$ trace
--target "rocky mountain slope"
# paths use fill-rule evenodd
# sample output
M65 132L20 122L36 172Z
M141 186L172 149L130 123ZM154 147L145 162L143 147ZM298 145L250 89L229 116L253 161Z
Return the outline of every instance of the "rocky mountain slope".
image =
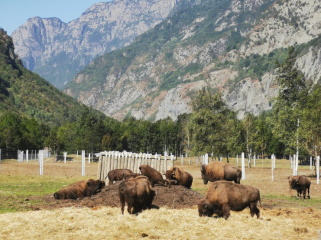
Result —
M109 53L97 58L74 78L64 91L80 101L101 111L108 115L120 120L129 115L145 119L156 120L168 117L175 119L179 114L191 112L190 102L193 95L202 87L209 87L216 91L221 91L230 108L239 112L238 116L242 118L246 112L257 114L272 107L271 99L277 94L277 90L274 61L284 59L288 46L295 45L300 55L298 65L308 78L318 81L321 75L321 46L319 46L321 30L321 2L306 0L273 1L268 0L195 0L193 6L181 9L147 32L143 34L131 45L119 50Z
M115 0L111 2L103 2L95 4L84 12L79 18L68 23L63 22L57 18L48 18L48 19L37 17L30 18L27 22L12 33L16 52L23 61L24 65L29 69L39 74L44 78L57 87L61 89L71 80L73 76L87 65L97 56L110 51L116 49L129 45L135 37L153 27L167 17L172 10L181 0Z
M68 122L74 121L87 107L69 96L68 96L60 91L38 75L24 68L21 61L14 52L14 46L11 37L7 35L3 29L0 29L0 114L7 110L10 111L33 117L37 120L48 124L49 125L59 125ZM96 113L102 114L95 110Z

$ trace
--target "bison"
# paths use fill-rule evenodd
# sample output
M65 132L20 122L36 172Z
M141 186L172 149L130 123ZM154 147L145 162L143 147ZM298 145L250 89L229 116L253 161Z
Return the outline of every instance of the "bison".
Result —
M143 176L138 176L135 178L131 178L120 183L119 188L119 194L122 214L124 214L125 201L129 207L127 209L129 214L136 213L146 209L146 208L150 208L155 195L155 191L150 188L150 183L147 177Z
M198 206L199 216L207 216L211 217L214 213L218 211L220 216L226 219L230 216L230 210L237 211L241 211L248 207L250 208L250 212L252 217L256 214L257 218L261 217L260 216L260 211L257 207L257 204L259 201L261 206L260 194L259 190L251 186L236 184L231 182L223 181L217 181L212 183L208 190L206 197L202 199L197 202Z
M208 181L214 182L218 180L234 181L236 183L240 184L240 182L242 175L242 171L238 168L227 163L221 162L212 162L207 165L205 164L201 165L201 173L204 184L208 184Z
M74 199L81 198L95 194L101 189L104 187L105 183L104 181L100 181L100 180L95 181L94 179L89 179L88 181L84 180L74 183L61 189L55 193L54 194L54 198L57 199Z
M190 173L186 172L183 170L176 167L173 167L169 170L173 172L173 176L178 180L179 185L184 186L187 188L191 188L192 183L193 181L193 177Z
M109 186L112 185L114 181L118 181L123 180L124 176L126 177L127 175L132 174L134 173L131 170L127 169L117 169L109 171L107 176L109 180Z
M126 175L124 174L123 176L124 180L127 180L131 178L135 178L140 176L144 176L141 174L137 173L134 173Z
M299 175L301 176L296 176L288 177L290 189L290 196L291 194L291 190L293 189L297 190L297 197L301 197L302 191L303 193L303 197L305 200L306 196L306 190L308 190L308 194L307 198L311 199L310 198L310 187L311 183L310 179L307 176L303 175Z
M171 182L171 185L177 185L179 184L177 179L173 176L173 171L169 170L167 170L166 173L162 174L165 175L166 179L166 180Z
M169 188L171 186L171 182L167 180L164 180L161 173L160 173L156 170L147 165L141 165L139 168L142 174L143 175L147 177L148 177L149 180L152 188L153 186L154 188L154 184L160 184L164 186L167 182Z

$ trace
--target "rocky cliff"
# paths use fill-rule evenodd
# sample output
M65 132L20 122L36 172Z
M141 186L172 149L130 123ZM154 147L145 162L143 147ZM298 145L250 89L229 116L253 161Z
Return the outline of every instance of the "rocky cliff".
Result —
M135 37L153 27L167 17L173 8L178 4L179 0L115 0L111 2L103 2L95 4L84 12L79 18L68 23L63 22L57 18L53 18L45 19L37 17L28 19L27 22L11 34L15 45L15 50L22 60L27 68L39 74L44 78L57 87L61 89L71 80L73 76L87 65L97 56L110 51L129 45Z
M125 48L98 58L75 77L72 83L66 88L66 92L80 101L101 111L108 115L120 120L129 115L145 119L158 120L169 116L175 119L179 114L191 112L190 100L200 87L209 87L221 91L230 108L238 112L238 116L242 118L246 112L257 114L272 107L272 100L277 94L277 90L274 61L284 59L287 47L294 45L300 49L298 65L308 78L318 81L321 75L320 67L321 61L321 46L317 45L321 29L321 3L317 1L301 0L279 1L257 0L237 0L214 2L205 1L195 1L195 5L167 18L153 29L139 37L135 43Z

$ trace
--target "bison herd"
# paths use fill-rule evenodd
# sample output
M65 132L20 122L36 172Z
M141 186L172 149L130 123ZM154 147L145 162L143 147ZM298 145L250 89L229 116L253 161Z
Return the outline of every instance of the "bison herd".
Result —
M230 216L230 210L237 211L241 211L248 207L250 208L250 213L252 217L256 215L258 219L260 216L260 211L257 206L259 202L261 206L260 191L254 187L240 184L242 173L240 169L227 163L221 162L212 162L207 165L205 164L201 165L201 176L204 183L213 182L209 187L205 198L197 201L199 216L206 216L210 217L215 214L226 219ZM139 167L141 174L135 173L128 169L116 169L109 172L107 176L110 185L117 181L122 181L119 185L119 197L121 205L121 211L123 215L126 202L128 207L127 210L129 214L137 213L146 209L151 208L153 200L157 192L154 188L155 183L169 188L173 185L179 185L187 188L191 188L193 181L193 176L189 173L177 167L173 167L164 174L166 178L165 180L161 173L146 164ZM79 181L61 189L54 194L54 199L74 199L92 196L100 191L105 185L105 181L90 179L87 181ZM305 199L307 190L310 199L310 187L311 181L306 175L289 177L290 195L292 189L297 190L297 196L301 198L301 193Z

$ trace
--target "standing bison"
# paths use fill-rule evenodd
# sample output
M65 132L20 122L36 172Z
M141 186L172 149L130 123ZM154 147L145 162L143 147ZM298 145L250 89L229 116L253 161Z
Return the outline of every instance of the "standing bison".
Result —
M190 173L186 172L183 170L176 167L173 167L169 170L173 172L173 178L174 176L177 180L179 184L179 185L184 186L187 188L191 188L191 186L193 182L193 177Z
M119 194L121 205L121 210L123 215L124 213L125 201L129 207L127 209L129 214L136 213L146 209L146 208L150 208L155 195L155 191L150 188L150 183L147 177L143 176L138 176L135 178L131 178L127 180L120 183L119 188Z
M257 203L260 202L261 203L259 190L251 186L236 184L231 182L223 181L217 181L210 185L205 199L200 200L197 202L198 206L199 216L207 216L211 217L215 211L219 211L221 214L219 215L227 219L230 215L230 210L237 211L241 211L248 207L250 208L250 212L252 217L256 214L257 218L261 217L260 216L260 211L257 207Z
M127 175L133 174L133 172L131 170L127 169L117 169L109 171L107 176L109 180L109 186L111 186L112 185L114 181L120 181L124 179Z
M240 184L240 182L242 175L242 171L238 168L227 163L221 162L211 162L207 165L205 164L201 165L201 173L204 184L208 184L208 181L214 182L218 180L234 181L236 183Z
M105 186L105 182L98 180L90 179L87 181L85 180L79 181L63 188L58 191L54 194L54 198L57 199L75 199L79 198L80 199L87 196L91 196L95 194L99 191Z
M301 175L299 176L293 176L288 178L289 182L290 190L290 196L291 194L291 190L293 189L297 190L297 196L301 198L301 195L303 191L303 196L305 200L306 196L306 192L308 189L308 194L307 198L311 199L310 198L310 187L311 183L310 179L306 176L305 175Z
M139 168L142 174L142 175L147 176L151 184L151 187L154 187L154 184L159 184L165 186L166 182L167 183L169 188L171 186L171 182L167 180L164 180L161 173L151 167L147 165L141 165Z

